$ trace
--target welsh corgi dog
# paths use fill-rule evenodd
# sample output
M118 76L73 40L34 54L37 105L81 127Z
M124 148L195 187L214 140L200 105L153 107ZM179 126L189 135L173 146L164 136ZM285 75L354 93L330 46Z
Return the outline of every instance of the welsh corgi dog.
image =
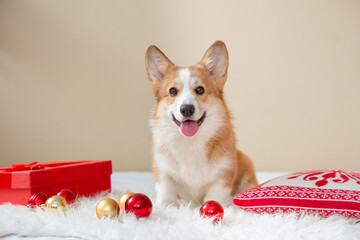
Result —
M176 203L179 198L198 204L211 200L217 201L224 206L230 205L234 196L240 192L257 185L254 167L249 157L240 151L236 149L236 139L229 110L224 100L223 91L224 85L227 79L228 61L228 51L223 41L216 41L206 52L200 62L193 66L185 67L180 67L172 63L158 47L150 46L147 50L145 60L147 73L156 99L156 104L150 124L152 129L152 141L153 159L152 170L155 178L156 206L166 206L172 203Z

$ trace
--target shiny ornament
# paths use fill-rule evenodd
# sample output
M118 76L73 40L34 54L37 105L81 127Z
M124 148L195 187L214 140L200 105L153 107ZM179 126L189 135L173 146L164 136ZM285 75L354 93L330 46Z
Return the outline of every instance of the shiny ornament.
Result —
M75 197L74 193L70 190L66 189L63 189L56 194L59 196L60 196L64 197L68 204L70 204L74 203L75 199Z
M223 208L220 203L219 203L215 201L208 201L204 203L200 209L200 216L203 218L213 218L213 221L214 223L219 221L223 218L224 212Z
M96 214L99 219L101 219L104 215L104 217L108 217L113 218L118 216L120 211L120 208L117 202L114 200L110 198L107 198L102 200L97 204L96 209Z
M67 210L68 206L68 204L64 197L56 195L55 195L51 197L47 199L47 200L45 203L44 210L47 212L53 212L57 213L61 211L64 212Z
M48 198L48 195L42 192L38 192L31 195L28 200L28 204L27 207L29 208L33 208L37 206L40 206L44 204Z
M125 208L125 203L128 198L134 194L134 193L129 192L124 194L120 197L119 202L120 210L124 210Z
M138 219L150 216L150 215L152 211L152 203L150 199L145 195L140 193L136 194L134 194L127 199L125 203L125 209L126 213L131 213L135 215Z

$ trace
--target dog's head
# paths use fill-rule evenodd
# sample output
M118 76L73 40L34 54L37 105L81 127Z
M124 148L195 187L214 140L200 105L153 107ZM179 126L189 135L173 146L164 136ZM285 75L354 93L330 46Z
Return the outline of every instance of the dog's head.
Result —
M198 131L199 127L207 122L209 117L216 117L219 113L220 109L224 104L222 91L227 78L228 60L228 53L225 44L221 41L217 41L207 50L203 57L197 65L188 67L179 67L175 65L155 46L150 46L147 51L146 56L146 69L157 103L157 117L165 118L167 121L171 121L172 126L178 128L183 135L188 136L194 136Z

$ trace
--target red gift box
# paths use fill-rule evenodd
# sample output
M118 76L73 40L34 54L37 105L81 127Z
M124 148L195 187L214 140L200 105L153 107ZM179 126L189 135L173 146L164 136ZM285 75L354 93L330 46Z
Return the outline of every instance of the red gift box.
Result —
M15 164L10 167L4 168L0 168L0 204L7 202L14 204L27 205L28 200L31 195L38 192L44 192L50 196L55 195L62 189L70 189L75 195L82 196L89 196L101 191L111 190L111 184L110 175L112 172L111 160L103 160L101 161L84 161L62 162L55 162L23 164Z

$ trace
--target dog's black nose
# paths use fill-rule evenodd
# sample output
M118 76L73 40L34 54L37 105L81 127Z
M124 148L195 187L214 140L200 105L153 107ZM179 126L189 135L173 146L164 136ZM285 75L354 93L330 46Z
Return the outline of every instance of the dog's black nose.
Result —
M181 114L185 117L189 117L193 115L195 111L195 109L194 105L190 104L183 104L182 106L181 104L180 110Z

